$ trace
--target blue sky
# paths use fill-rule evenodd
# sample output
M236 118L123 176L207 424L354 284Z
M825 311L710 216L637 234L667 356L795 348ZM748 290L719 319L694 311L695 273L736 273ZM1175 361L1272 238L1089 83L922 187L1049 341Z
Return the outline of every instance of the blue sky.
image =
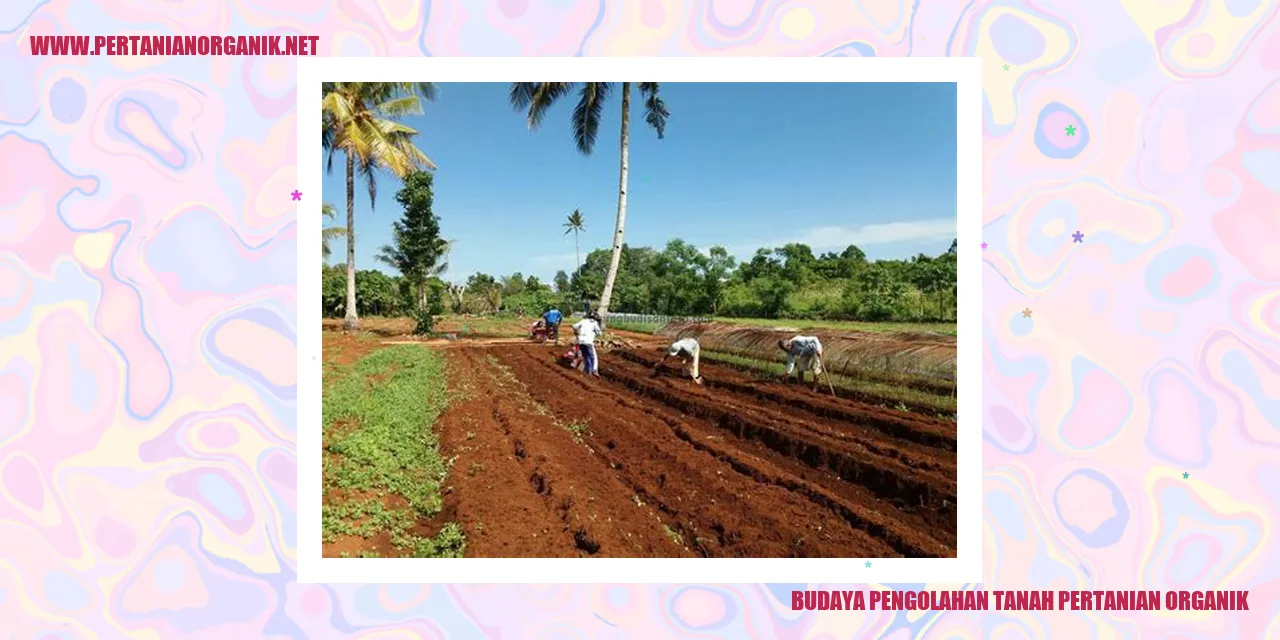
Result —
M873 259L945 252L956 232L956 101L954 84L862 83L667 83L660 90L671 114L662 141L645 125L640 101L633 94L626 243L659 248L677 236L703 249L720 244L740 258L751 256L757 247L805 241L818 253L857 244ZM524 117L509 106L505 83L440 84L436 101L425 104L425 114L405 121L420 132L419 145L436 164L434 209L445 237L455 242L446 279L460 281L476 271L505 276L517 271L549 281L559 268L571 273L575 267L573 235L564 236L563 221L576 207L586 216L587 230L580 237L582 253L609 246L616 213L619 161L617 92L609 101L592 156L582 156L574 146L569 120L577 96L553 107L537 132L529 132ZM399 181L387 175L379 176L376 209L370 212L366 186L356 183L357 266L395 272L374 260L378 247L389 242L391 223L401 215L394 199ZM345 215L345 187L340 156L324 179L323 198ZM332 263L345 260L345 242L332 243Z

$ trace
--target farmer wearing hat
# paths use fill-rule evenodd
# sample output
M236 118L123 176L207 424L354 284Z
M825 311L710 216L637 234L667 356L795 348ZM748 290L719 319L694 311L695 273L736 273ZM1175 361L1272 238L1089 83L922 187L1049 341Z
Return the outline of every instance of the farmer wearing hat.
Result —
M812 371L813 375L813 388L817 390L820 376L824 373L821 357L823 352L823 348L818 338L810 336L792 336L794 337L779 340L778 347L787 354L787 366L786 371L783 375L783 382L787 383L799 363L799 370L796 374L799 382L803 383L805 370Z
M593 310L588 312L585 318L574 324L572 328L581 354L584 362L584 371L589 374L598 377L598 355L595 345L596 338L600 336L602 331L599 321L599 315Z
M662 359L654 367L654 376L658 373L659 369L668 358L675 356L680 358L685 372L690 374L694 382L701 385L703 381L699 373L699 366L700 346L697 340L693 338L686 338L675 341L670 345Z

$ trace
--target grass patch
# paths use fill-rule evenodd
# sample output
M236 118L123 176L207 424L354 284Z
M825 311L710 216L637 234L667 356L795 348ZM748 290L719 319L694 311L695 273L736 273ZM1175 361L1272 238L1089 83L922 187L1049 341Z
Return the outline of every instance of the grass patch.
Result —
M862 380L828 372L823 378L829 378L833 386L851 395L854 399L906 412L921 412L953 420L956 412L956 400L954 396L937 395L903 386L874 380ZM726 353L705 350L701 352L701 359L760 374L779 377L786 371L785 363L754 359ZM805 378L807 383L812 378Z
M449 466L442 458L433 424L448 403L443 360L433 351L412 345L402 345L376 350L353 365L337 371L323 394L323 427L329 455L324 456L324 492L336 498L324 507L322 522L326 541L349 535L371 538L381 532L389 532L394 546L411 555L427 554L433 557L458 557L463 551L461 531L452 532L448 526L432 539L409 533L414 522L437 515L444 505L439 490ZM388 506L402 502L404 507Z
M494 316L485 316L473 317L450 315L446 315L439 318L435 325L435 333L453 333L460 338L475 337L527 337L531 326L535 318L528 319Z
M466 316L447 314L434 317L432 336L439 336L452 333L461 338L502 337L526 337L535 318L527 318L496 316ZM356 335L361 339L370 340L383 340L389 338L414 337L417 321L411 317L385 317L367 316L361 318L360 329ZM340 332L342 328L342 318L326 318L321 322L325 332Z

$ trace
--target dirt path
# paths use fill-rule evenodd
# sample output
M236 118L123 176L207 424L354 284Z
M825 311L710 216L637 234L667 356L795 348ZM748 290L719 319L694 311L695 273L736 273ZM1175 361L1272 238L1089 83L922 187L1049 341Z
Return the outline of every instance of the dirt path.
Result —
M482 338L461 340L440 338L426 339L399 339L382 341L379 343L385 345L416 344L438 348L475 348L498 345L530 344L529 338L498 337L500 338Z
M531 345L490 344L483 347L446 349L452 381L468 391L441 419L444 455L457 456L448 481L447 505L468 533L467 556L561 556L858 557L927 556L955 557L955 425L902 415L797 388L757 380L726 367L704 364L707 388L670 375L651 377L651 367L660 355L653 349L605 354L601 379L590 379L555 364L553 349Z

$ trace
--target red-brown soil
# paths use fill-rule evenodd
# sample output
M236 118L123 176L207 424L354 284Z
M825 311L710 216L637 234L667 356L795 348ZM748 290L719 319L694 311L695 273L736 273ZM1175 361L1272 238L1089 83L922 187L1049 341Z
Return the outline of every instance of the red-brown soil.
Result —
M678 364L652 375L661 352L654 347L601 354L601 378L591 378L557 364L551 346L502 343L445 349L454 399L438 425L444 457L456 457L445 486L446 512L455 517L467 535L467 557L609 556L614 557L955 557L956 536L955 423L873 407L703 362L704 387L678 376Z

